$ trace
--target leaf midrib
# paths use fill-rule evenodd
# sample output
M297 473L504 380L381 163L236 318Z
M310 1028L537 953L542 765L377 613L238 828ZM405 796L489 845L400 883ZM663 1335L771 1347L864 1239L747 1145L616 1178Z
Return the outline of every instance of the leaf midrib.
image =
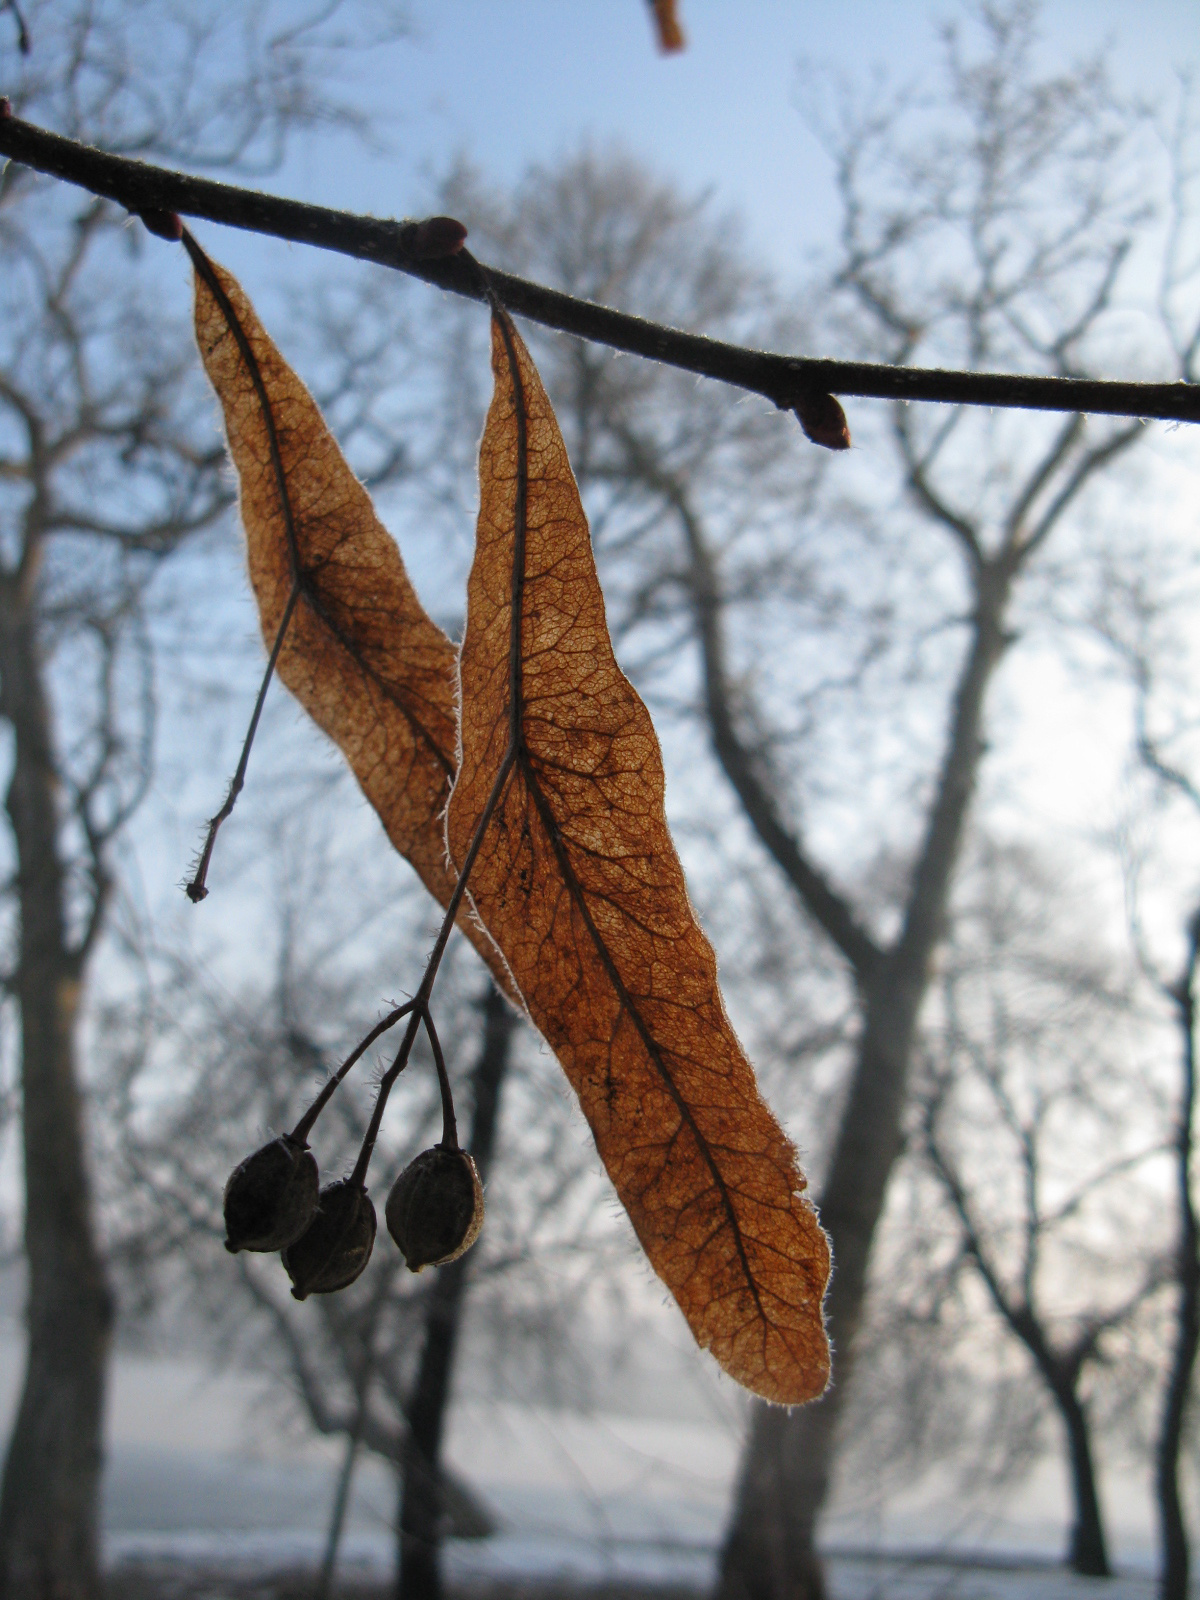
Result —
M591 915L585 891L562 842L559 825L534 769L532 757L522 737L516 764L529 791L563 877L621 1006L631 1019L650 1060L664 1082L715 1183L732 1230L739 1261L759 1315L766 1326L776 1326L765 1310L751 1266L731 1193L708 1142L699 1127L691 1109L663 1059L662 1048L655 1039L627 987L604 938Z
M203 256L205 271L193 255L193 263L220 310L248 374L268 431L273 477L279 495L293 581L311 614L323 625L368 680L375 683L385 697L397 708L416 738L425 744L448 780L454 777L454 766L436 740L379 673L364 660L356 646L325 610L300 558L297 521L289 490L287 471L283 464L276 421L259 360L233 303L208 256Z
M527 578L528 402L515 343L515 328L494 295L490 296L505 348L513 397L513 409L517 430L517 489L513 520L513 551L510 565L508 706L504 709L510 732L505 757L519 771L533 800L561 873L619 1003L630 1018L649 1059L662 1080L713 1179L732 1235L743 1275L764 1329L777 1326L766 1312L750 1263L737 1212L727 1183L691 1109L668 1068L659 1045L639 1011L592 916L585 891L564 846L559 825L537 775L525 735L526 709L523 690L524 644L524 604Z

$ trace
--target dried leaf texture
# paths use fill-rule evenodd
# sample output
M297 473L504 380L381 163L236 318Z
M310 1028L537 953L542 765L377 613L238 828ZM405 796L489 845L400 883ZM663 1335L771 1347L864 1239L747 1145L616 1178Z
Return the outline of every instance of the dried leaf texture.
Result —
M665 819L663 761L647 710L617 665L610 642L585 517L558 427L535 369L509 323L523 390L528 462L517 672L511 672L514 551L520 547L518 399L500 320L493 322L495 391L480 450L481 506L461 659L461 765L447 814L450 854L461 862L510 746L510 706L515 692L520 718L515 761L470 879L470 895L514 973L532 1015L575 1087L609 1174L655 1269L675 1295L698 1341L742 1384L773 1401L795 1404L825 1389L830 1363L821 1310L830 1256L791 1145L761 1098L718 991L714 953L696 921Z
M195 328L202 361L222 404L230 452L238 473L249 568L267 646L272 645L298 573L302 591L278 657L277 673L311 716L342 750L395 848L408 859L438 902L446 906L456 879L446 862L442 816L453 775L455 751L455 647L424 611L408 577L395 542L376 517L368 494L352 472L304 384L281 357L234 277L214 263L212 267L257 363L273 419L289 508L284 507L262 401L220 301L199 274L195 283ZM506 987L512 987L490 943L465 915L459 921Z

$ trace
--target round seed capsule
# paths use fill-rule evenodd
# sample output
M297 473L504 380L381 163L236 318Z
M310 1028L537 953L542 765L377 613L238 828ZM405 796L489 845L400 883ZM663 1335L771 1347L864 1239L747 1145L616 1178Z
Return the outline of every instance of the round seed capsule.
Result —
M225 1246L232 1254L242 1250L268 1252L283 1249L297 1239L310 1224L317 1210L319 1185L318 1167L310 1149L285 1134L268 1143L241 1162L229 1178L224 1192Z
M300 1301L313 1293L332 1293L349 1285L361 1274L370 1259L377 1227L375 1209L365 1189L344 1178L321 1190L318 1211L308 1229L282 1252L283 1263L293 1283L293 1296Z
M442 1265L460 1256L477 1240L485 1218L482 1186L472 1157L460 1149L439 1145L423 1151L396 1179L384 1208L388 1230L414 1273L427 1265Z

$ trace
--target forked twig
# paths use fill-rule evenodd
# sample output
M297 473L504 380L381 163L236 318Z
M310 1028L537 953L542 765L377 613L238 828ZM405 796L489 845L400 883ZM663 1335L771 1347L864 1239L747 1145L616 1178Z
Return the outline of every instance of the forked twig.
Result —
M414 1002L410 1001L390 1011L359 1043L322 1088L312 1104L296 1125L291 1136L292 1140L300 1144L306 1144L308 1136L324 1108L349 1072L370 1046L380 1037L413 1009Z

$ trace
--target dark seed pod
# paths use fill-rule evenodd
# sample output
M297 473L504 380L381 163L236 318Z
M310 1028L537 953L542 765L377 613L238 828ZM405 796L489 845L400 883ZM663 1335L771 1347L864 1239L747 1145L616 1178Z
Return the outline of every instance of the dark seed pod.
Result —
M286 1134L270 1142L242 1161L229 1178L223 1195L227 1250L233 1253L243 1250L266 1252L282 1249L301 1236L316 1215L319 1186L318 1168L312 1152L303 1144Z
M293 1296L300 1301L313 1293L332 1293L349 1285L363 1272L371 1256L377 1225L375 1209L365 1189L344 1178L321 1190L318 1210L308 1229L282 1252L283 1263L293 1283Z
M388 1230L414 1273L427 1265L441 1265L453 1260L470 1248L479 1235L485 1218L482 1186L472 1157L460 1149L439 1145L421 1152L396 1180L384 1208Z

